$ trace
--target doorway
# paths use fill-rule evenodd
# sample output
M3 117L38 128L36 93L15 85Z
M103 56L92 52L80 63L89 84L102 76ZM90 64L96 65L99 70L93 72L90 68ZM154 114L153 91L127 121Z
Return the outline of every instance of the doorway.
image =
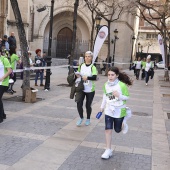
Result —
M72 42L72 32L73 34L72 30L67 27L63 28L59 31L59 32L57 36L56 52L56 58L67 58L67 56L70 52L71 54Z

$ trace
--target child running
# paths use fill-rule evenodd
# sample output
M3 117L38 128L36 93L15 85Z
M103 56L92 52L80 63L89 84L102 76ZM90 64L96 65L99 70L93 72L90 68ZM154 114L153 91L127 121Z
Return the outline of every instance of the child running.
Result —
M128 129L128 125L126 124L126 120L127 112L130 108L126 108L126 100L128 100L129 96L127 85L132 85L132 82L126 73L121 73L117 67L112 67L108 69L108 81L104 84L103 91L104 91L102 104L101 105L101 111L103 112L105 107L105 129L106 145L106 149L104 153L102 154L101 158L106 159L110 159L108 158L112 156L111 143L112 138L113 122L114 124L114 129L117 133L121 132L122 129L123 133L127 133Z

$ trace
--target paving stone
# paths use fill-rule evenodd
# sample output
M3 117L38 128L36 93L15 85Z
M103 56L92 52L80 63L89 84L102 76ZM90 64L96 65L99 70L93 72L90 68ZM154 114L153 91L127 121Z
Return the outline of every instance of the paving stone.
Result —
M76 108L77 106L77 105L74 99L70 99L68 95L68 98L62 99L52 103L52 104L60 106L71 107ZM92 105L96 103L101 100L102 100L102 97L95 96L93 100L93 101ZM85 105L85 101L87 100L84 100L84 107Z
M21 117L14 118L14 119L4 123L0 124L0 128L3 129L5 129L15 131L30 133L42 135L50 136L54 134L60 129L66 125L66 123L58 121L44 119L40 118L20 116Z
M23 109L31 107L33 104L21 102L17 102L11 101L3 100L4 109L5 111L16 112L23 110Z
M46 107L42 107L41 109L34 110L28 113L29 114L39 115L44 116L55 118L64 118L73 119L77 117L78 115L77 109L75 108L76 109L62 108L56 107L56 108L48 106L44 106Z
M103 169L112 170L151 170L151 157L149 156L134 154L119 152L113 152L113 156L108 160L105 160L101 159L101 156L104 151L103 149L88 148L88 147L79 146L68 158L61 166L59 169L60 170L67 170L65 169L72 170L74 167L74 170L105 170Z
M127 134L123 135L125 134L119 133L120 134L116 133L113 130L112 140L112 144L115 145L125 146L132 147L148 149L151 149L152 142L152 138L151 133L147 132L139 131L129 130ZM105 138L104 127L98 126L94 128L91 133L89 133L87 137L86 136L85 141L101 143L105 143Z
M14 137L15 136L0 135L0 164L9 165L11 166L12 165L15 163L20 159L26 155L38 146L44 142L40 140L36 140L24 138Z

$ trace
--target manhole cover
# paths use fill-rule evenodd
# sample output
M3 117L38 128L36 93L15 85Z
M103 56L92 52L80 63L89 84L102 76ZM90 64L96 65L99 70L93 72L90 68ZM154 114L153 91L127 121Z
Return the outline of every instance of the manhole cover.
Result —
M170 97L170 94L162 94L164 98L165 97Z
M67 87L70 87L69 84L60 84L58 85L57 86Z
M22 96L15 96L11 97L2 99L5 100L10 101L21 102L25 102L22 100ZM36 98L36 102L38 102L46 99L40 98Z
M133 115L142 116L150 116L146 113L140 112L132 112Z

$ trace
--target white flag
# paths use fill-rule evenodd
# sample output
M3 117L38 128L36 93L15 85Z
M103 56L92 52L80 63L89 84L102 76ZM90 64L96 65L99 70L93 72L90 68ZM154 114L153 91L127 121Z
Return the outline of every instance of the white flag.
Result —
M97 35L96 36L96 37L93 50L93 62L91 63L94 63L96 59L103 44L105 40L108 35L108 27L104 25L105 26L102 26L99 30Z
M158 42L159 44L162 57L162 60L165 65L165 54L163 41L162 37L159 33L158 36Z

